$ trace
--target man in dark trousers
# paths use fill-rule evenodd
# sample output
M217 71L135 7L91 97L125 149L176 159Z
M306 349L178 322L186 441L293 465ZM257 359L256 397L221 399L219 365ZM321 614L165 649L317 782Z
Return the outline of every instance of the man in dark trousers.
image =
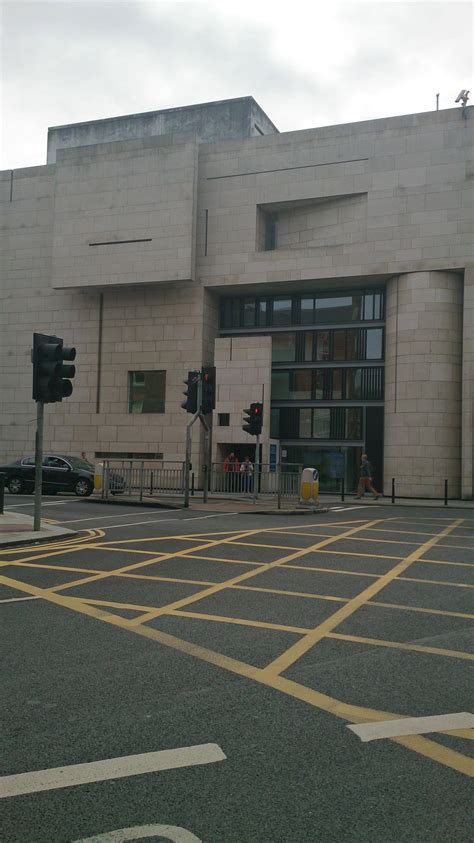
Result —
M356 498L360 499L363 495L366 489L372 493L374 499L378 499L380 497L380 493L376 491L372 483L373 474L373 470L368 458L367 454L362 454L360 469L359 480Z

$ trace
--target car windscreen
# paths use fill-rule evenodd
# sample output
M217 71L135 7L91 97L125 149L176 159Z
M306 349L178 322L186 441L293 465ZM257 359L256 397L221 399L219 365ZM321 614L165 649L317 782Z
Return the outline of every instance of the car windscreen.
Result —
M94 465L80 458L72 457L67 457L68 460L75 469L79 469L94 472Z

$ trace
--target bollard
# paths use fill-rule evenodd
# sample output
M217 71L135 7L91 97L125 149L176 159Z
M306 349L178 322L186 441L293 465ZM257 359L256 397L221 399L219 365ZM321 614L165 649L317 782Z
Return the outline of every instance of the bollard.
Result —
M191 496L194 496L195 492L195 474L196 473L192 472L191 477Z
M444 484L444 505L447 506L448 504L448 481L449 480L445 479Z
M341 502L344 502L345 498L345 484L344 477L342 477L341 480Z
M150 475L150 496L154 495L153 494L153 470L151 470Z
M395 502L395 478L392 478L392 482L391 499L392 504L396 503Z
M0 473L0 514L4 514L4 494L5 480L6 476L4 473Z

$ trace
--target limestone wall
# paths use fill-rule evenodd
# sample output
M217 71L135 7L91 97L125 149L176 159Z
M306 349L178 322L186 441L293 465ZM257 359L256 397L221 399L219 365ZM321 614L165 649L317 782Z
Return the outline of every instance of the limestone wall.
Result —
M462 328L462 278L459 274L446 272L424 272L401 275L390 280L387 286L386 317L385 453L384 476L384 489L390 489L392 477L396 479L396 492L400 496L443 497L444 480L448 479L450 496L460 497L461 459Z

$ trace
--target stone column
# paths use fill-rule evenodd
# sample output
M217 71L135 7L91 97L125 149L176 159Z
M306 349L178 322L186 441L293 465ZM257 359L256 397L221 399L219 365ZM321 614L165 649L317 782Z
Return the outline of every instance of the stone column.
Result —
M448 479L450 497L459 497L461 490L461 404L462 382L462 275L453 272L429 271L400 275L388 280L386 301L386 358L384 488L387 495L392 477L396 479L396 493L402 496L438 498L443 496L444 480Z
M463 329L463 356L462 413L462 498L470 500L474 498L474 265L466 268L464 278Z

